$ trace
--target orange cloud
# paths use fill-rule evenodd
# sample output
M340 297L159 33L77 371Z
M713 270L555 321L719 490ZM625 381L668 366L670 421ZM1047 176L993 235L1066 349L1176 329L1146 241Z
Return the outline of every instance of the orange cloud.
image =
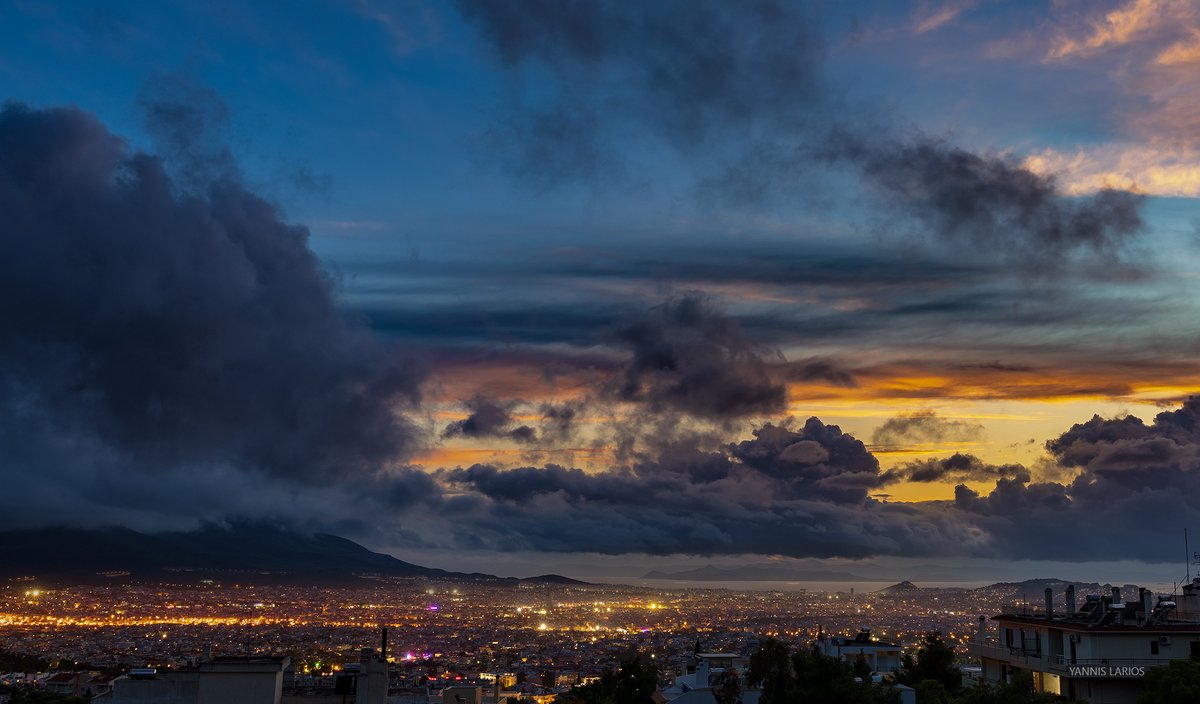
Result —
M1073 151L1046 150L1029 156L1025 165L1035 172L1056 174L1071 194L1114 188L1161 196L1200 197L1200 71L1200 4L1192 0L1132 0L1087 22L1087 29L1065 34L1054 41L1044 57L1048 61L1087 56L1095 68L1109 71L1112 79L1129 98L1114 105L1114 116L1125 126L1126 134L1116 143ZM1120 48L1123 52L1106 62L1099 57L1100 52Z
M539 401L561 401L586 396L598 379L606 376L607 372L598 369L607 365L605 360L574 360L569 364L564 361L571 358L571 351L547 352L514 350L511 354L497 354L493 352L480 352L472 354L445 354L434 363L429 387L424 391L428 401L455 403L479 395L494 398Z
M413 458L413 463L431 468L465 466L477 464L491 464L501 466L512 466L532 464L556 463L568 466L609 467L615 462L612 448L575 447L533 451L517 448L477 447L442 447L429 450Z
M920 35L935 30L951 22L975 4L974 0L968 0L964 2L949 2L935 8L923 7L914 19L913 34Z
M1076 367L1042 365L1038 366L956 365L951 363L910 361L881 364L875 367L854 369L860 386L852 389L816 384L795 385L790 390L791 406L798 409L808 402L816 400L839 400L850 403L872 400L909 402L931 400L1010 400L1071 401L1083 399L1125 399L1182 398L1200 387L1200 361L1163 364L1115 364L1093 363Z
M1058 176L1065 192L1076 195L1084 194L1107 188L1126 190L1149 195L1167 196L1200 197L1200 150L1131 145L1111 145L1093 149L1070 152L1047 149L1027 157L1022 166L1037 174Z
M1200 59L1200 30L1192 29L1193 38L1182 40L1171 45L1156 57L1155 62L1160 65L1167 66L1198 63Z
M1059 59L1087 53L1106 48L1120 46L1156 36L1160 32L1178 26L1177 22L1196 16L1196 6L1191 0L1132 0L1122 6L1090 21L1090 31L1084 36L1062 37L1050 49L1046 59Z

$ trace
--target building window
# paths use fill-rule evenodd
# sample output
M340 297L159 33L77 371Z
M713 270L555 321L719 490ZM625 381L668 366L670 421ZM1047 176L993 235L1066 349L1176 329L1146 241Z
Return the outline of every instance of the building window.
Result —
M1150 651L1152 655L1158 655L1160 651L1159 650L1159 641L1153 638L1150 642Z
M1190 642L1190 656L1195 657L1200 656L1200 641L1194 641L1196 640Z

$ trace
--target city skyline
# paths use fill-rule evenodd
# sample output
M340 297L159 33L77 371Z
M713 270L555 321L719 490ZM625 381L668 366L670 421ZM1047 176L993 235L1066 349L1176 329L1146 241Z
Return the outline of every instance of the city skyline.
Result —
M753 563L961 567L979 581L1027 560L1031 577L1064 562L1063 578L1175 580L1183 575L1183 529L1200 525L1200 362L1194 282L1200 269L1199 8L1189 1L820 3L359 2L288 5L116 4L74 8L28 1L0 9L0 263L0 453L7 490L0 530L64 524L175 531L248 519L337 534L423 565L507 574L631 575L655 566Z

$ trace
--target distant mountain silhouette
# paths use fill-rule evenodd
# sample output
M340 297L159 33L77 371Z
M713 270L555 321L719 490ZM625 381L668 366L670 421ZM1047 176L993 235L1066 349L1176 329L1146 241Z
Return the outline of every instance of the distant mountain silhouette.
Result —
M875 593L892 595L895 594L903 594L920 592L924 590L910 581L905 580L900 582L876 591Z
M570 586L573 585L587 585L591 583L570 578L561 575L553 574L547 574L518 580L524 583L530 583L553 584Z
M490 580L533 583L585 584L554 574L520 580L479 573L459 573L415 565L382 553L374 552L348 539L328 534L306 534L271 525L240 523L227 527L207 526L196 531L147 534L120 527L89 529L66 527L0 531L0 543L5 546L5 559L0 562L0 578L28 577L59 582L152 581L198 582L204 578L220 582L264 583L339 583L360 581L369 577L420 577L460 580Z
M833 582L874 581L868 578L846 572L826 570L802 569L791 567L768 565L750 565L724 568L712 565L676 572L665 572L653 570L643 575L641 579L693 581L800 581Z

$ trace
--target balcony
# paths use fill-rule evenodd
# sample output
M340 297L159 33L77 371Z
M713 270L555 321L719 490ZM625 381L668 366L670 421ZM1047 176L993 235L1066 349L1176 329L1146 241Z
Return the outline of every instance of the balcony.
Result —
M995 641L981 643L972 641L967 644L967 652L970 657L998 660L1018 667L1069 676L1069 666L1143 667L1144 668L1166 666L1172 660L1166 657L1154 658L1117 658L1091 659L1077 658L1074 662L1070 662L1068 657L1061 654L1053 655L1045 655L1026 649L1003 646Z

